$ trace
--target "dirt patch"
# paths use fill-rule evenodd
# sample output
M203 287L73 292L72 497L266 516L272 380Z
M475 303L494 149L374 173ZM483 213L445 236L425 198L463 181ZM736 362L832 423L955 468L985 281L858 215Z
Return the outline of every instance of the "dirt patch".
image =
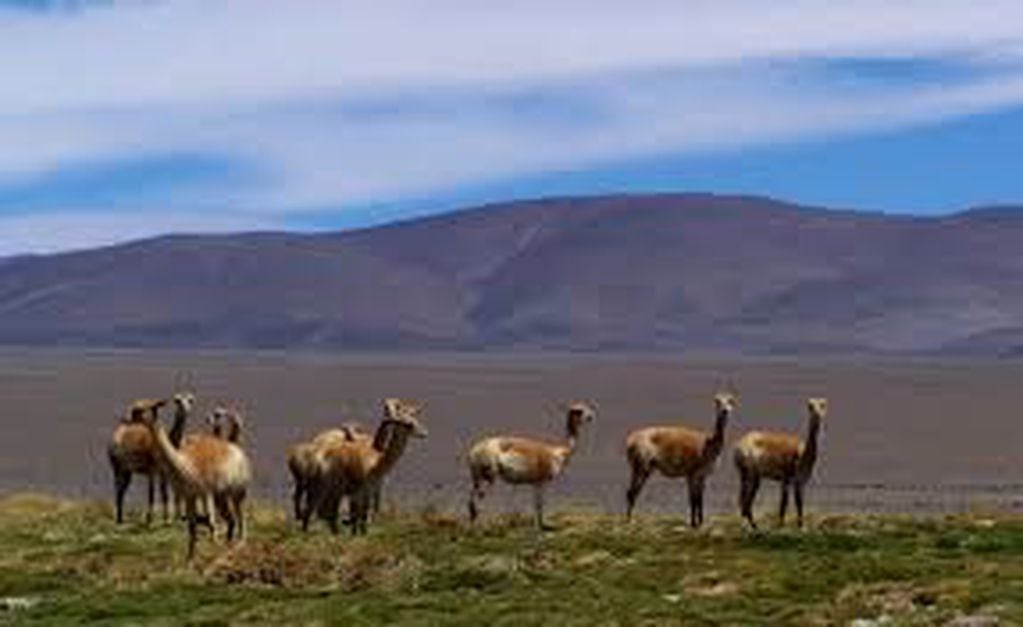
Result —
M381 547L359 542L349 542L345 547L316 547L312 549L281 546L279 542L261 540L244 542L224 552L205 568L204 575L208 580L230 584L262 585L294 588L305 587L316 587L347 590L357 590L373 586L388 589L396 588L417 575L422 570L422 563L415 557L385 550Z
M336 577L335 572L339 565L339 560L321 556L303 555L293 551L280 550L276 543L264 541L248 541L223 552L205 570L205 576L212 581L234 584L261 584L279 586L323 585Z
M968 592L969 587L966 582L950 581L934 585L922 586L904 582L880 583L868 585L851 585L842 590L836 597L836 606L851 614L856 614L866 619L870 618L883 621L927 620L926 625L945 621L953 615L949 608L956 605L956 601Z
M577 558L574 562L576 566L585 568L602 565L614 560L613 554L607 551L601 550L597 550L583 555Z
M739 593L740 589L738 584L725 578L720 572L711 571L685 579L682 583L682 588L687 595L707 598L731 596Z

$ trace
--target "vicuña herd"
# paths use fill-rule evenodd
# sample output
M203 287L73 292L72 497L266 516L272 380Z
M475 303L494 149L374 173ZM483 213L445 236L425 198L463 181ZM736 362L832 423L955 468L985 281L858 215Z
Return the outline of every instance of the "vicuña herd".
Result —
M187 422L197 403L191 392L178 392L168 399L141 399L133 402L116 427L108 449L114 482L116 521L122 523L124 496L134 473L148 477L147 523L152 520L155 488L159 486L165 520L169 515L168 486L174 490L175 513L188 524L188 558L193 556L200 526L217 536L217 520L224 522L227 542L243 537L245 525L244 504L252 478L251 462L241 442L245 426L240 408L217 406L208 415L205 429L187 432ZM378 514L382 486L413 438L424 438L428 433L422 422L423 404L408 400L388 397L381 402L381 419L374 433L351 421L323 431L287 450L286 462L293 482L292 511L304 530L308 528L314 514L338 534L342 502L347 500L347 524L353 534L366 533L371 514ZM709 431L679 424L642 427L630 432L624 442L630 477L625 496L626 520L631 520L638 497L652 474L686 480L692 528L703 524L705 485L725 447L727 426L739 403L734 392L722 392L713 397L714 416ZM546 486L563 474L573 456L584 427L594 421L597 412L592 402L575 401L564 406L564 438L551 440L496 434L476 441L465 455L471 485L468 502L469 521L476 523L486 491L498 482L533 487L535 523L540 529L549 529L543 515ZM809 417L805 439L786 433L750 430L735 443L733 456L740 480L739 511L752 529L757 529L752 508L762 480L769 479L780 483L779 525L784 523L790 492L794 499L798 525L802 527L805 489L819 454L819 435L827 409L826 398L807 399ZM160 423L160 409L172 403L175 415L168 430Z

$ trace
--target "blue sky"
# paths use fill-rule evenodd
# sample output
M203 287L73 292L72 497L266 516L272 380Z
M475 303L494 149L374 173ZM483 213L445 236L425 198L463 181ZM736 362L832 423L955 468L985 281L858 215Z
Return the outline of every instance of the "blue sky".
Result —
M287 9L267 0L200 0L109 2L0 0L0 240L0 255L70 249L171 232L348 228L484 202L549 195L681 191L762 194L809 204L913 213L943 213L978 205L1023 203L1023 178L1017 174L1023 139L1023 8L1018 2L941 0L769 3L758 0L620 3L522 1L501 8L464 0L403 0L376 7L362 2L308 0Z

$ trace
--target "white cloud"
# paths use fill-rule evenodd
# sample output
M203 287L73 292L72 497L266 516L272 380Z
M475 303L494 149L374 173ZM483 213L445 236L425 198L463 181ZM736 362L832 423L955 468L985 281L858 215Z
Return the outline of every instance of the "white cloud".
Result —
M224 205L250 213L253 224L295 210L424 194L470 183L652 154L719 150L806 137L894 128L1023 104L1023 6L1016 1L874 0L840 3L811 0L772 3L759 0L621 3L584 1L492 3L445 0L376 3L308 0L286 6L271 0L180 0L166 3L141 2L69 12L0 12L0 185L46 176L46 172L102 160L129 159L171 153L212 154L238 160L266 176L260 181L225 187L210 198L188 189L166 200L169 208ZM850 57L868 59L922 59L963 69L923 80L852 80L816 62ZM188 225L216 219L210 212L182 217ZM70 212L37 218L44 222L80 215ZM21 222L21 235L47 238ZM18 226L6 217L0 229Z
M269 217L260 217L203 213L171 212L155 209L130 212L99 212L61 211L35 215L0 216L0 233L5 234L0 240L0 257L28 253L45 253L101 246L170 233L224 233L261 230L280 230L283 224Z
M626 3L565 0L555 3L532 0L497 5L459 0L414 0L380 3L328 0L308 0L283 8L276 0L177 0L164 3L143 2L71 13L0 13L0 76L0 112L17 112L86 107L240 103L332 93L455 85L472 86L545 83L567 78L672 68L719 66L724 63L830 56L935 56L991 53L1023 41L1023 5L1010 0L986 0L982 6L968 0L864 0L842 3L807 0L773 3L760 0Z

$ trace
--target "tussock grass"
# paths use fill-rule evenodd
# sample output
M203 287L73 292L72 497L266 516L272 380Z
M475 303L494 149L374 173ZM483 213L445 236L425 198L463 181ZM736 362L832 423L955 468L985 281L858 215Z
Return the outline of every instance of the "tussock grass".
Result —
M0 622L39 624L132 622L136 623L465 624L557 624L832 625L885 617L892 625L940 625L958 616L983 614L1001 617L1005 624L1023 624L1023 519L992 514L933 518L898 516L816 516L805 531L786 528L751 534L733 517L712 518L699 533L684 528L681 517L645 516L628 525L615 516L576 512L553 516L556 532L535 532L526 516L494 515L471 529L462 518L430 509L416 514L387 513L363 538L333 537L321 527L303 535L278 506L250 506L250 536L232 547L202 539L195 564L184 563L184 532L181 524L158 522L146 527L138 516L118 529L108 504L65 501L42 495L19 495L0 499Z

